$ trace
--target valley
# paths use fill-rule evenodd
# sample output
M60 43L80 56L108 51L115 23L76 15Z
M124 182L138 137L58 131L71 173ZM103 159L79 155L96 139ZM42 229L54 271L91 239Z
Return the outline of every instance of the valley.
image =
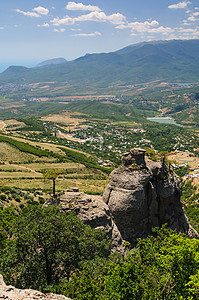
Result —
M148 299L148 290L151 285L151 299L178 299L177 295L185 295L188 300L190 295L198 295L198 282L195 265L197 261L199 222L199 121L198 40L191 41L171 41L137 44L112 53L87 55L71 62L61 59L59 64L42 64L33 68L12 66L0 75L0 245L3 250L3 257L0 261L1 271L6 280L21 288L35 288L45 292L55 292L77 299L110 299L107 284L111 284L110 290L114 299L131 299L128 295L129 286L136 283L139 288L132 288L134 295L132 299ZM117 292L119 296L115 298L115 278L120 278L121 269L128 276L132 273L131 266L135 272L133 281L127 277L127 289ZM182 282L180 289L174 287L179 284L179 273L188 272ZM52 278L48 277L48 264L50 258L53 262ZM171 228L186 234L188 237L166 228L165 222ZM33 239L39 245L33 249L32 244ZM143 277L147 283L143 289ZM192 274L188 271L193 263ZM101 285L105 296L102 298ZM45 255L40 255L40 251L44 251ZM187 281L191 288L187 288ZM121 281L124 285L123 275Z
M61 96L55 94L49 97L52 91L50 86L56 83L43 83L43 89L39 83L29 90L25 89L8 90L6 95L2 90L0 116L1 120L0 125L1 134L0 139L1 150L0 155L0 174L3 203L7 205L22 206L32 201L43 201L48 200L52 192L52 180L44 180L44 173L48 170L61 170L61 174L56 178L56 190L58 194L71 187L76 187L81 191L89 194L102 195L108 182L108 176L113 169L121 164L121 154L135 147L146 149L148 158L154 160L161 160L165 153L169 162L175 165L174 169L182 177L187 173L192 173L197 170L199 137L198 122L198 95L199 87L196 83L187 85L162 84L156 82L131 86L123 86L115 90L115 95L111 89L104 91L104 95L85 95L82 90L81 95ZM184 184L192 188L190 196L194 198L194 202L183 200L186 208L192 206L191 212L187 209L194 226L198 229L197 212L199 178L190 178ZM22 195L17 201L11 196L4 197L6 189L21 191ZM172 124L152 122L153 118L166 118L166 120L172 120ZM42 200L38 198L37 193L42 193ZM30 196L27 200L24 196L28 192ZM63 91L67 94L66 87L62 86ZM33 148L26 149L26 144ZM175 121L181 126L175 126ZM54 91L61 90L54 87ZM13 200L10 202L9 197Z

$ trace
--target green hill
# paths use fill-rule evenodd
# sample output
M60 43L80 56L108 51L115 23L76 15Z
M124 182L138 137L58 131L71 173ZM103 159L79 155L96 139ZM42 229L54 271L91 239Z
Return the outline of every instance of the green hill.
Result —
M106 87L111 84L118 83L128 84L150 82L148 81L159 80L173 82L194 82L198 81L199 75L199 40L171 40L169 41L163 41L149 42L132 45L118 51L110 53L88 54L73 61L61 63L57 65L47 65L42 67L29 69L24 67L18 67L14 66L10 67L0 75L0 83L11 82L42 82L46 81L67 82L73 85L86 86L93 85L100 87Z

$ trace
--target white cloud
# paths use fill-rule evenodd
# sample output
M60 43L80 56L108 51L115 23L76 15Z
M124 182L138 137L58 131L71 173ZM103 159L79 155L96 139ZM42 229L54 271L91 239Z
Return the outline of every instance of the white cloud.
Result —
M109 22L115 25L123 24L126 19L122 14L118 13L113 14L108 16L103 12L98 12L94 11L96 12L92 12L86 15L82 15L74 19L77 21L87 21L104 22Z
M182 27L178 29L179 32L188 33L194 33L198 31L196 28L182 28Z
M132 32L137 32L141 33L145 32L149 32L149 31L151 27L155 27L159 25L158 21L154 20L150 22L146 21L144 22L137 22L139 21L129 23L127 24L122 24L116 27L116 28L121 29L130 28Z
M73 18L69 16L68 15L61 19L59 18L53 18L55 19L51 20L52 24L56 26L65 25L72 25L76 23L74 22L84 22L88 21L101 22L109 22L115 25L119 25L123 24L126 20L126 17L123 15L119 13L116 13L111 15L107 15L103 12L99 12L95 11L85 15L81 15L77 17Z
M37 27L47 27L51 26L47 23L43 23L45 24L40 24L42 25L38 24Z
M189 24L187 20L184 20L183 23L184 26L190 26L191 24L190 22Z
M67 11L68 10L89 11L101 11L101 9L99 7L91 5L84 5L83 3L69 2L68 3L66 6Z
M65 32L66 29L65 28L62 28L58 29L53 29L53 32L61 32L61 33Z
M189 21L194 22L197 20L194 16L190 16L188 19Z
M19 9L16 9L15 11L24 15L24 16L33 17L39 18L40 17L43 15L47 15L49 12L49 10L43 7L39 6L37 7L32 9L32 11L28 11L26 12Z
M176 4L170 5L169 4L168 8L173 9L179 9L186 8L188 4L192 4L191 3L190 1L182 1L184 2L180 2Z
M50 21L54 26L70 25L74 25L75 24L75 20L72 18L68 16L65 16L65 17L61 19L57 17Z
M159 26L161 27L149 29L148 32L151 33L160 33L164 35L167 35L174 32L174 29L170 28L171 27L167 27Z
M93 33L86 33L74 34L73 36L90 37L96 36L100 36L103 35L99 32L95 32Z
M28 12L23 11L19 9L16 9L16 12L23 14L25 16L34 17L38 18L42 16L37 13L32 11L33 12L26 11Z
M5 27L0 27L0 30L3 30L4 28Z
M48 9L40 6L37 7L31 10L34 11L40 15L48 15L49 11Z
M198 15L199 17L199 12L195 12L194 14L193 12L193 16L197 17Z
M152 22L147 21L143 22L138 22L138 21L120 25L115 28L122 29L130 28L129 29L131 30L131 36L140 35L138 36L143 35L143 39L146 34L150 34L147 36L151 36L153 34L158 34L169 35L175 31L175 30L169 27L159 26L159 22L155 20L150 21Z

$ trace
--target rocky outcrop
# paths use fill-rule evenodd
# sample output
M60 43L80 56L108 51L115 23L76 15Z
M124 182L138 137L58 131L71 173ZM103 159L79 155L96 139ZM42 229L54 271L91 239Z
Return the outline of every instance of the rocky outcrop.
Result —
M110 212L109 208L104 202L101 197L97 196L88 195L80 191L76 188L70 188L61 195L57 201L60 204L62 211L75 211L78 217L86 224L91 226L92 228L105 230L112 241L112 249L113 251L117 250L124 253L124 243L120 233L116 225L113 221ZM46 206L53 203L51 199L50 201L45 203Z
M198 237L198 233L191 227L183 211L180 200L182 189L180 180L170 167L165 164L164 157L162 162L154 162L148 159L145 160L145 150L136 148L127 153L122 156L122 166L114 170L110 175L110 181L103 194L103 201L100 197L87 195L81 192L76 188L71 188L64 192L57 201L60 204L63 211L69 211L74 210L82 221L93 228L106 230L112 242L112 249L124 252L124 248L125 240L130 242L134 246L138 238L145 238L152 233L152 228L157 227L161 227L166 222L170 228L186 234L191 237ZM53 203L52 200L45 205Z
M183 233L194 236L197 234L189 224L187 219L184 213L180 202L180 198L182 190L181 184L179 179L171 169L169 169L164 162L159 162L145 161L144 155L146 150L140 149L132 149L129 153L125 153L122 158L122 166L112 172L110 176L110 182L105 191L103 197L104 202L108 205L112 218L119 230L123 239L135 244L138 237L139 238L144 238L151 234L153 227L160 227L165 223L167 223L169 227Z
M50 293L51 294L46 294L46 295L38 291L37 291L30 289L18 289L12 286L7 286L4 281L2 275L0 275L0 299L15 300L23 300L21 299L30 300L36 299L51 300L72 300L64 296Z

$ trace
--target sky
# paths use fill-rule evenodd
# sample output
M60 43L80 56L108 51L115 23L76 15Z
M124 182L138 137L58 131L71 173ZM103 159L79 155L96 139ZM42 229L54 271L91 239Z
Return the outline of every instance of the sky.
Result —
M75 1L53 0L8 0L0 2L0 73L11 65L23 65L28 67L32 67L45 60L53 58L62 57L68 60L72 60L89 53L93 53L110 52L118 50L129 45L144 41L176 39L199 39L199 0L184 1L172 0L89 0Z

